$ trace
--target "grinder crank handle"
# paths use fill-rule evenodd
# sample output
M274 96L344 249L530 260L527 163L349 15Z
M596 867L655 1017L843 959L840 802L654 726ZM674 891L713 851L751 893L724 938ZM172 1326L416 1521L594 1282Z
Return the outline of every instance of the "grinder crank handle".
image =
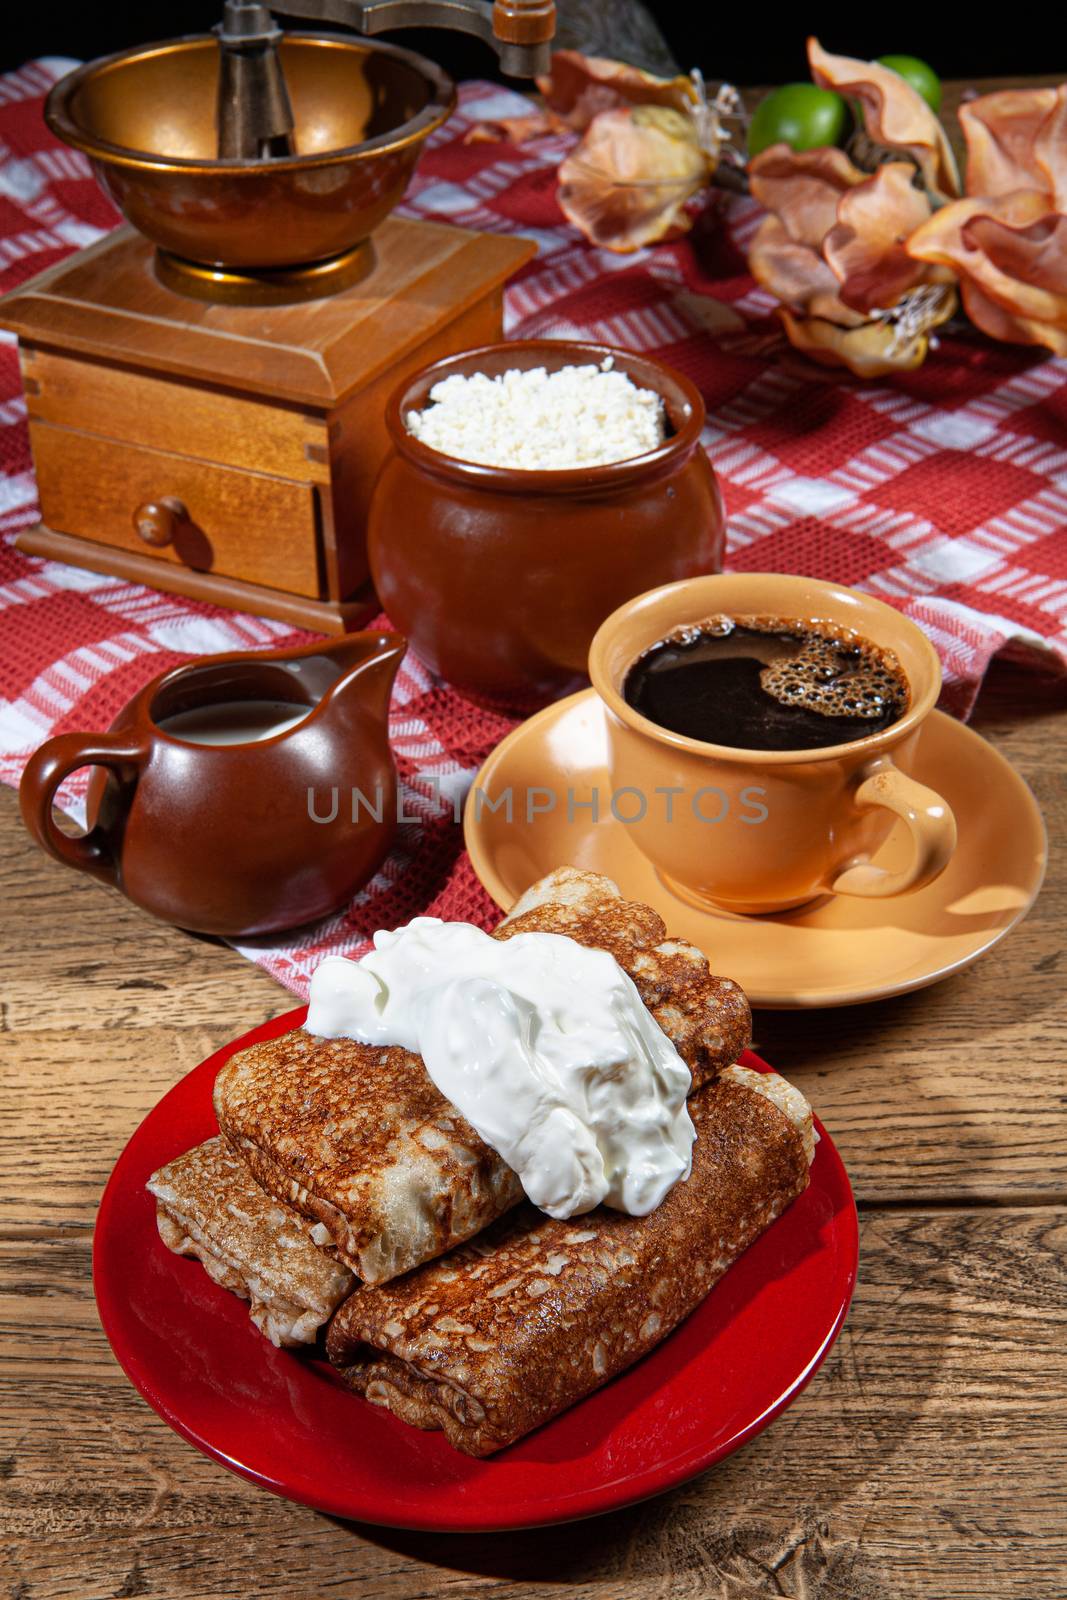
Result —
M253 11L261 14L260 25L264 31L270 27L270 11L302 20L330 22L367 35L411 27L435 27L472 34L483 39L497 52L502 72L513 77L530 78L549 71L551 55L550 45L555 33L555 0L280 0L271 7L257 0L227 0L219 36L224 49L247 37Z

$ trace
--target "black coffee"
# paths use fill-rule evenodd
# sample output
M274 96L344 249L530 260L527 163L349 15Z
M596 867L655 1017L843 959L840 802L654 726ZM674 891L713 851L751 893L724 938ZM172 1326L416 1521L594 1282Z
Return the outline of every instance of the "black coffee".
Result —
M767 750L801 750L846 743L883 730L898 720L908 708L908 685L896 657L852 632L776 618L713 617L699 627L688 628L654 645L631 666L623 685L624 698L636 710L663 728L703 741L740 748Z

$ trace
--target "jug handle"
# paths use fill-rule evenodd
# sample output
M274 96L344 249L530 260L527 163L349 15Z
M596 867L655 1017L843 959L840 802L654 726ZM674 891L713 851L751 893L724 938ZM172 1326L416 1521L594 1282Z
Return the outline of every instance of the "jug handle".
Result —
M105 843L103 831L97 826L81 837L70 837L57 828L53 814L54 797L59 786L70 773L84 766L100 765L120 774L142 766L148 751L136 734L112 733L92 735L69 733L51 738L34 752L24 770L19 788L20 807L25 825L36 842L50 855L62 864L84 871L106 883L118 886L118 864Z

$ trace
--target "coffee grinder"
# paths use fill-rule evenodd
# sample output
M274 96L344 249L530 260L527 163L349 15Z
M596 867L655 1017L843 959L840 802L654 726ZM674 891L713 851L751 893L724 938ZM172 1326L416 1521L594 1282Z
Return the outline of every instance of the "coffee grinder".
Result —
M359 627L373 609L363 536L366 505L387 444L383 415L386 397L406 375L428 361L502 336L503 283L536 250L533 242L393 216L426 140L444 123L456 103L454 85L436 65L415 53L358 36L415 25L460 29L488 40L506 73L527 78L547 69L555 8L544 0L281 0L284 15L354 31L284 33L259 0L228 0L215 33L139 47L85 65L55 84L44 110L50 129L85 156L127 224L0 300L0 325L17 334L43 520L17 540L27 552L328 633Z

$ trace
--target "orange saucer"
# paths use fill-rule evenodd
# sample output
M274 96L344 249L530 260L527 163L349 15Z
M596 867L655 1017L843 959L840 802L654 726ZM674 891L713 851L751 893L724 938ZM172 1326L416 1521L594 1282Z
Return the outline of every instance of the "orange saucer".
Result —
M949 865L935 882L914 893L885 900L831 896L789 912L752 917L694 906L667 887L634 844L626 826L612 818L602 705L591 688L550 706L507 735L481 768L466 804L465 837L475 872L494 900L505 910L535 880L564 863L603 873L615 880L628 898L647 902L661 913L671 934L686 938L708 953L714 969L726 971L742 985L753 1004L765 1007L835 1006L883 998L930 984L972 963L1018 923L1036 899L1044 875L1047 845L1042 818L1029 788L1006 760L977 734L943 713L933 712L923 728L912 774L947 798L957 817L960 841ZM905 865L909 839L899 823L873 859L893 871ZM600 817L594 822L588 803L597 793Z

